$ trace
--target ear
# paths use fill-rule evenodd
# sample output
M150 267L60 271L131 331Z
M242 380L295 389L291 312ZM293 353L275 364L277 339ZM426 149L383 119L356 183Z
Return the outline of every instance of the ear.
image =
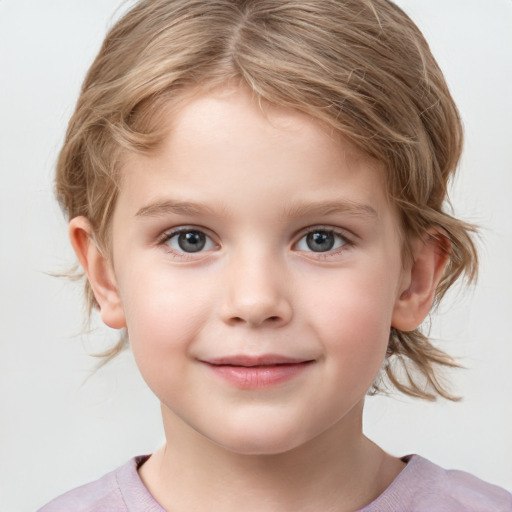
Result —
M412 245L412 262L404 272L404 277L399 296L395 303L391 325L400 331L411 331L417 328L427 316L433 304L436 289L442 277L449 255L450 244L448 238L438 230L432 229L427 232L425 238L417 238Z
M92 227L88 219L82 216L72 218L69 224L69 237L74 250L87 276L100 310L102 321L111 328L120 329L126 327L126 321L112 266L109 260L100 249L94 239Z

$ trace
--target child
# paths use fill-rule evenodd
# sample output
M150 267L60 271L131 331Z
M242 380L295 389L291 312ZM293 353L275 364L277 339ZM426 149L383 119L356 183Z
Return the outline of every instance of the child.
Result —
M57 167L57 196L69 218L70 239L87 276L86 299L106 324L125 333L112 358L128 338L142 375L161 402L166 444L153 455L138 457L99 480L68 493L43 507L41 511L142 511L251 510L338 511L512 510L511 494L459 471L446 471L418 456L393 458L362 435L364 395L384 390L385 378L401 392L424 399L454 398L438 378L439 367L456 365L449 356L432 345L418 328L434 304L463 273L472 280L478 263L469 225L445 213L446 187L460 156L462 137L458 113L440 71L418 29L399 8L385 0L302 1L270 0L146 0L136 5L110 32L86 79Z

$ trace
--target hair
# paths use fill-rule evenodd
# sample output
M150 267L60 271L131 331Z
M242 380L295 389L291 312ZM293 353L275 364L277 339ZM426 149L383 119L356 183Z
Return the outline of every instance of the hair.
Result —
M90 221L98 245L108 249L110 223L121 181L120 158L126 151L149 152L162 140L161 109L192 90L207 90L234 80L250 88L257 98L274 105L301 111L325 123L365 154L384 164L387 194L397 209L405 238L435 236L441 248L449 253L448 263L435 295L435 305L463 273L470 283L477 275L477 252L471 237L476 228L448 214L447 186L460 158L463 137L460 117L443 76L420 30L399 7L386 0L141 0L112 27L86 77L58 159L56 178L56 196L68 219L83 215ZM407 332L391 328L387 355L380 375L373 385L371 393L387 391L383 377L402 393L430 400L439 396L454 399L439 376L440 368L459 366L449 355L433 345L419 329ZM85 293L90 315L96 304L89 282L85 281ZM126 343L126 335L117 346L103 355L108 359L117 354Z

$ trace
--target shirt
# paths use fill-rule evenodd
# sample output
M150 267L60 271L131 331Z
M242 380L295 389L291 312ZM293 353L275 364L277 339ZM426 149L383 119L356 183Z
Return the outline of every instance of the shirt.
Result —
M502 488L485 482L465 472L454 470L446 470L417 455L413 455L402 458L408 464L386 490L375 500L357 512L512 512L512 494ZM97 480L70 491L55 499L38 511L42 512L173 512L164 510L153 497L140 479L137 470L150 456L140 456L132 459L126 464Z

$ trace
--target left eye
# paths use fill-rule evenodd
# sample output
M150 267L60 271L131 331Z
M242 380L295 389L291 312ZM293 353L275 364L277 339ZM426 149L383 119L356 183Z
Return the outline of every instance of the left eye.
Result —
M214 242L203 232L199 230L188 229L186 230L181 230L172 234L170 234L165 243L172 249L178 252L193 253L211 249L214 247Z
M296 245L297 250L302 251L323 253L321 252L328 252L339 248L348 243L347 239L341 235L331 230L318 229L318 230L311 231L301 238Z

